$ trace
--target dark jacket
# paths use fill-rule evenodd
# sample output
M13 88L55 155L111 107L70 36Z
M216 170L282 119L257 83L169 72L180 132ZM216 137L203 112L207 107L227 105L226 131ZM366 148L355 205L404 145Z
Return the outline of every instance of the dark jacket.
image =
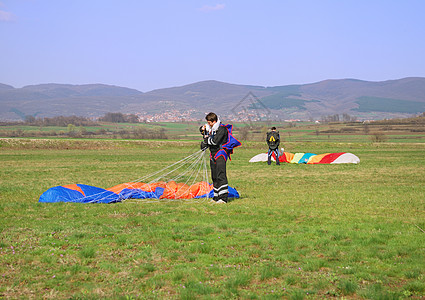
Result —
M274 150L278 148L280 144L280 136L278 131L268 131L266 141L268 145L271 150Z
M220 125L217 130L216 132L215 132L211 135L205 138L203 142L204 146L209 146L207 147L211 150L210 151L213 158L217 152L221 149L222 149L222 145L226 143L228 138L228 131L226 127L221 125ZM204 134L204 138L206 136L205 135L202 130L202 127L200 127L200 132Z

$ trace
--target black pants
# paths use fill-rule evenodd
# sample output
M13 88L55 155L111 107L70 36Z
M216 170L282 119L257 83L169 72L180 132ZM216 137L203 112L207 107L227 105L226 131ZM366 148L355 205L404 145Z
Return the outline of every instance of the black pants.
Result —
M222 200L227 202L228 198L228 184L226 172L226 161L223 156L219 156L216 161L214 158L210 158L210 165L214 191L214 201Z
M280 165L279 157L279 153L277 148L275 149L273 149L269 148L268 153L268 165L272 164L271 163L271 158L273 153L275 154L275 158L277 166L278 165Z

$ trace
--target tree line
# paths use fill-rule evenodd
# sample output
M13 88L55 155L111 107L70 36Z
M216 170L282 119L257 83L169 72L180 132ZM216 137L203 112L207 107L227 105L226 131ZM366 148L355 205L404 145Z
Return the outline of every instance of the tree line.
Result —
M345 113L343 113L341 119L339 114L330 115L326 116L322 116L321 119L322 123L338 122L342 121L343 122L355 122L357 121L357 117L355 116L350 116L349 114Z
M62 137L83 138L98 137L102 138L104 137L118 139L118 138L127 139L169 139L164 128L158 129L160 130L143 128L140 127L131 129L122 129L115 131L108 130L101 128L95 131L88 131L85 127L81 126L77 127L70 123L66 128L66 130L45 130L31 131L23 130L19 128L15 130L8 130L0 131L0 136L15 137Z
M34 126L51 126L66 127L70 124L77 126L93 126L98 124L97 122L85 117L73 116L60 116L48 118L49 117L40 118L36 118L33 116L26 116L24 123L25 125Z
M101 137L132 139L168 139L165 128L153 129L138 127L115 130L115 131L103 128L98 129L94 131L89 131L84 127L93 126L101 126L100 122L119 123L140 123L138 117L133 114L111 113L107 113L96 120L85 117L77 116L64 116L37 118L33 116L26 116L24 122L11 122L1 123L4 125L23 125L39 127L39 131L29 131L20 129L5 131L1 133L3 136L14 137L51 137L53 136L62 137L87 138L96 136ZM46 127L54 127L52 126L63 127L66 129L58 130L46 130Z
M65 127L71 124L75 126L92 126L99 125L98 121L99 122L122 123L140 123L138 116L134 114L115 113L110 112L95 120L86 117L76 116L64 116L37 118L33 116L26 116L24 122L25 125L36 126L54 126Z

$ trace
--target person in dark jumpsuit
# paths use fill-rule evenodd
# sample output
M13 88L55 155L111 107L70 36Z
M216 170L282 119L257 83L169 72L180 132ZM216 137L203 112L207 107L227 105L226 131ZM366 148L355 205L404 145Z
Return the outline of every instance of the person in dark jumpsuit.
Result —
M227 158L230 154L227 149L223 148L223 145L227 143L228 139L228 129L220 121L218 117L215 113L211 112L205 116L207 123L199 128L204 137L204 141L201 144L201 149L210 148L210 161L211 175L213 183L214 194L213 199L216 203L228 203L228 181L226 171L226 164Z
M276 165L280 165L278 148L280 144L280 138L279 131L277 131L276 127L272 127L267 133L266 141L268 145L269 149L268 150L268 162L267 160L268 165L271 165L271 158L273 154L275 154L276 164Z

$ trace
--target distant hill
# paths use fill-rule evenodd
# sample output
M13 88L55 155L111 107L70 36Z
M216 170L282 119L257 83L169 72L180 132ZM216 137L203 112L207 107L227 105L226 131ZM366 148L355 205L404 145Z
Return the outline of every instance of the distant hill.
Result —
M46 84L34 85L17 88L4 84L0 84L0 120L19 120L28 115L39 117L51 117L61 115L74 115L98 118L108 112L137 113L161 113L169 111L178 112L190 111L202 117L205 112L215 111L222 115L249 114L261 110L275 118L317 119L322 116L345 113L362 118L378 119L396 117L405 117L425 111L425 78L412 77L395 80L373 82L351 79L327 80L310 84L268 87L232 84L212 80L199 82L177 87L159 89L144 93L136 90L123 87L100 84L74 85L64 84Z
M108 112L121 111L125 106L130 104L135 101L139 101L138 96L143 95L142 92L132 89L122 87L99 84L78 85L58 84L41 84L37 85L26 86L22 88L16 89L12 87L8 88L3 88L0 84L0 120L13 120L22 119L27 115L39 117L50 117L62 115L66 116L73 115L89 117L98 117Z
M0 90L14 89L12 88L14 87L9 85L3 84L1 84L0 82Z

